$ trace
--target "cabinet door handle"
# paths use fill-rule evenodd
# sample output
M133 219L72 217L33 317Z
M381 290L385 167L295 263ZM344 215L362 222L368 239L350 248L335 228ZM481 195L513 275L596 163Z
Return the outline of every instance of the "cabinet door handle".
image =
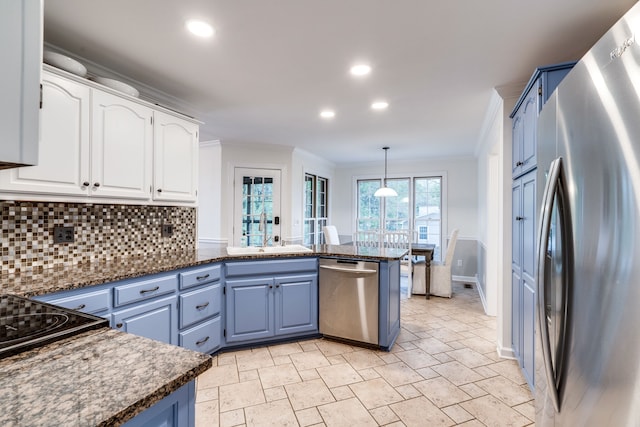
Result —
M86 304L82 304L72 309L73 310L77 311L82 309L86 307Z
M524 217L518 216L515 217L516 221L520 221L524 220Z
M100 183L98 182L96 182L93 184L95 188L100 187Z
M518 161L516 164L516 167L521 166L524 164L522 161Z
M207 307L210 303L209 302L205 302L207 303L196 305L195 309L196 308L197 310L201 310Z
M281 286L278 284L277 283L276 288L279 288Z
M210 274L206 274L203 276L197 276L196 279L197 280L199 281L202 280L209 278Z
M121 328L123 327L123 323L117 323L116 326L117 328Z
M209 340L210 337L208 336L200 340L195 343L198 347L199 346L205 343Z
M162 192L162 189L157 189L157 192L160 193Z
M82 186L85 187L91 186L89 185L91 184L87 181L83 182Z
M159 286L155 286L155 287L151 289L141 290L139 291L141 295L142 294L158 291L156 290L159 290Z
M273 287L273 285L269 285L269 289L272 289Z

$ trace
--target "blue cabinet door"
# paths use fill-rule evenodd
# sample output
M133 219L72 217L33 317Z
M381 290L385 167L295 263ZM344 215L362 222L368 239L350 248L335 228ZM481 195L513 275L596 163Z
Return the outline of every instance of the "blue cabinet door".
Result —
M195 381L191 381L143 412L124 424L123 427L191 427L195 426Z
M388 350L393 346L400 332L400 261L395 260L393 261L381 261L379 264L379 344L381 348Z
M275 326L273 305L274 291L274 281L272 277L260 278L226 280L226 342L229 343L268 338L274 336L274 330Z
M522 289L523 293L522 297L523 301L522 308L522 320L523 326L521 363L523 372L530 387L533 392L534 386L534 380L535 374L534 369L535 349L535 309L536 301L535 284L525 280Z
M177 296L174 295L143 304L139 304L127 309L119 310L112 313L111 326L116 329L137 335L176 345L178 344L177 339L178 324L177 313Z
M318 300L317 275L302 275L298 276L275 277L275 334L280 335L305 332L312 332L318 330Z

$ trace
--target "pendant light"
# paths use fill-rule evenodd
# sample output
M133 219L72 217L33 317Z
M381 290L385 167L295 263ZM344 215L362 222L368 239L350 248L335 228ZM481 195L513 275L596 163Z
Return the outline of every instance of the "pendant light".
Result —
M398 195L394 189L387 187L387 152L390 147L383 147L385 154L385 170L384 175L383 186L377 190L374 194L375 197L397 197Z

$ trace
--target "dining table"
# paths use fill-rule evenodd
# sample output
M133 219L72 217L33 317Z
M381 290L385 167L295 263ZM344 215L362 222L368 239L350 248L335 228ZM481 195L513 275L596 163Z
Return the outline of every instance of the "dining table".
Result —
M425 260L425 289L426 299L430 299L430 267L433 256L435 249L435 244L425 243L411 243L411 256L424 256Z

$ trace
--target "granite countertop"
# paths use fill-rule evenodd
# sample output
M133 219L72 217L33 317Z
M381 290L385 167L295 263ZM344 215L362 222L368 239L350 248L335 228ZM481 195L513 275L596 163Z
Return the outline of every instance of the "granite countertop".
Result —
M106 328L87 332L0 360L0 426L107 426L119 425L127 421L194 379L213 365L211 356L114 330Z
M2 275L3 293L7 293L30 297L133 278L216 262L229 260L297 257L312 256L340 257L379 260L400 260L409 250L396 248L383 248L348 245L316 245L311 247L314 252L296 253L243 255L229 256L225 247L202 249L164 254L152 254L145 256L127 257L108 261L79 264L57 268L53 268Z

